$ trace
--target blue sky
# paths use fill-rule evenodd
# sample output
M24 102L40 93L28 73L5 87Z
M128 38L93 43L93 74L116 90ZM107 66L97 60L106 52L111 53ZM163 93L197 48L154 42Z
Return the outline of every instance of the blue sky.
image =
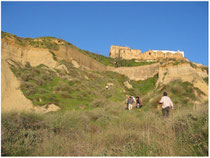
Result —
M160 50L164 49L169 50L181 50L185 52L185 56L191 61L208 65L208 2L124 2L4 2L2 4L2 30L16 35L22 37L31 37L52 36L63 39L77 46L82 49L107 56L109 55L109 50L111 45L129 46L130 48L143 50L142 52L149 50L149 49Z

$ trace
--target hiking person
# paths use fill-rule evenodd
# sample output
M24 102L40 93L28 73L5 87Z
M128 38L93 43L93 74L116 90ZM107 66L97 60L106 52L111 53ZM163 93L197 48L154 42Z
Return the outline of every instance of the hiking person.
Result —
M131 95L127 100L127 104L128 110L131 110L133 106L132 104L134 103L133 97Z
M132 108L133 107L135 107L136 99L134 96L131 96L133 100Z
M132 97L134 102L136 103L136 99L133 95Z
M174 109L173 106L173 104L171 100L167 95L167 92L165 92L164 91L163 96L159 102L161 105L162 103L162 111L163 117L168 117L169 116L169 112L171 106L173 110Z
M142 107L142 102L137 95L136 100L136 108L138 109Z

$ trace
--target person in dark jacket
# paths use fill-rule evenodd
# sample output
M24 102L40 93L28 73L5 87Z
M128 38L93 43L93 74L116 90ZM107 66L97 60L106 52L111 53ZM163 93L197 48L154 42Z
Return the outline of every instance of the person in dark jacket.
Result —
M136 108L138 109L142 107L142 105L141 101L137 95L136 100Z
M140 101L138 95L136 98L136 108L139 109L140 107Z

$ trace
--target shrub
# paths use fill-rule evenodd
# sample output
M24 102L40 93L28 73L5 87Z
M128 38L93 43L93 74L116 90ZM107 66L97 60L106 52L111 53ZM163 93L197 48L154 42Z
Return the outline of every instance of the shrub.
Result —
M208 84L208 77L202 79Z
M53 76L52 75L47 73L43 73L43 75L42 73L40 77L45 81L52 81L53 80Z
M49 50L49 51L52 55L54 60L57 61L57 58L55 54L52 50Z
M25 63L25 68L28 69L32 68L31 67L30 63L28 62Z
M28 72L24 73L21 73L21 76L20 76L23 81L28 81L33 79L34 75L32 73Z
M37 84L35 85L41 86L45 83L44 82L41 78L37 77L32 80Z
M22 89L23 93L26 97L36 93L36 87L33 83L27 82L22 82L21 87L21 91Z
M33 73L37 75L38 75L42 72L41 71L38 67L34 67L32 70L32 74Z
M3 38L7 37L11 37L13 36L9 33L1 31L1 37Z
M59 45L58 44L54 42L49 39L45 38L40 38L40 40L38 41L34 41L34 40L29 42L29 44L35 47L46 48L50 49L48 50L59 50ZM53 51L49 51L51 52Z
M3 129L2 138L2 156L21 156L25 155L26 156L31 155L31 154L36 146L37 145L41 143L43 139L41 135L43 135L44 129L47 126L42 121L42 117L32 113L33 114L27 114L23 113L19 114L15 113L11 113L7 114L3 114L2 117L2 131Z

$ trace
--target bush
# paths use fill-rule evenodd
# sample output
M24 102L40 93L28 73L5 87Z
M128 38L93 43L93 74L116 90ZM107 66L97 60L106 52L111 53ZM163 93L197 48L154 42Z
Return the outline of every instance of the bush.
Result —
M24 95L27 97L31 95L36 93L36 87L33 83L27 82L22 82L21 86L21 90L22 90Z
M42 122L42 118L40 115L34 114L27 114L23 113L19 114L15 113L10 113L8 114L3 114L2 117L2 131L3 129L2 138L2 156L21 156L25 155L26 156L31 155L32 151L33 152L37 145L41 143L43 139L42 137L44 130L45 127L46 129L46 125Z
M44 74L40 74L42 75L40 76L43 80L48 81L52 81L53 80L53 76L52 75L47 73L42 73Z
M45 83L44 82L41 78L37 77L32 80L37 84L35 85L41 86Z
M32 68L31 67L30 63L28 62L25 63L25 68L28 69Z
M203 79L208 85L208 77L207 77Z
M29 44L35 47L46 48L48 48L50 50L59 50L59 45L58 44L54 42L49 39L41 39L40 37L40 41L30 41Z
M34 75L31 73L29 72L25 72L27 73L21 73L21 76L20 76L23 81L26 81L33 80Z

